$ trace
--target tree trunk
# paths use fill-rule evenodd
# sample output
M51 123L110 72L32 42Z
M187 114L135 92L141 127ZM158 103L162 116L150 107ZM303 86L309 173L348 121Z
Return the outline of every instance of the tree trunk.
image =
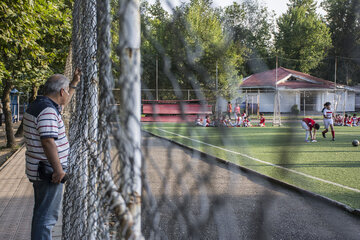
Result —
M29 104L33 102L36 99L38 90L38 86L34 84L33 86L32 84L32 89L30 97L28 101L29 101ZM16 137L22 137L23 135L23 119L24 119L23 117L20 125L16 133L15 134Z
M13 130L12 117L10 106L10 92L12 87L11 80L9 79L5 79L4 83L4 87L2 99L3 105L3 110L5 118L5 126L7 143L7 147L15 147L16 143L14 134Z

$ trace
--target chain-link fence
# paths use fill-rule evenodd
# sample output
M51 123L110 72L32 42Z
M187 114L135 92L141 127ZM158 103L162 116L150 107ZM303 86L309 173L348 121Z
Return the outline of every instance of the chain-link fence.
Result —
M129 37L122 37L118 44L119 57L122 61L122 77L117 81L123 90L121 99L123 103L125 98L129 105L120 105L120 116L115 108L115 101L112 92L114 84L112 76L110 53L111 49L111 41L110 30L111 24L110 1L74 1L73 19L72 64L67 64L67 71L71 68L80 68L82 72L81 82L74 101L70 111L71 118L69 131L71 146L71 154L69 164L70 179L67 184L64 198L63 239L84 239L137 238L141 237L140 226L140 197L141 192L140 169L141 165L140 140L140 90L139 61L140 57L139 46L130 45L139 35L130 36L133 31L129 26L129 22L138 20L138 2L130 1L116 7L118 11L117 15L127 20L122 22L120 35Z
M346 217L332 219L313 214L312 208L325 209L324 205L313 205L311 195L293 186L281 187L275 176L279 177L291 185L313 187L318 179L292 168L292 156L299 153L297 127L277 128L275 136L255 128L253 132L237 132L235 128L225 128L216 116L216 111L226 112L226 104L230 101L235 109L237 104L249 114L270 113L274 110L275 92L261 89L244 90L230 81L227 91L219 88L225 79L218 78L218 62L216 62L216 71L203 68L196 60L203 54L202 50L191 46L189 36L179 36L181 47L186 49L185 55L171 60L165 51L175 51L167 49L151 37L151 29L140 30L140 0L111 1L107 0L75 0L73 14L73 35L71 55L68 59L65 71L68 77L78 67L82 70L82 75L76 96L68 110L70 118L69 130L71 149L69 160L69 179L66 185L63 207L63 239L291 239L299 236L303 239L330 238L337 235L330 231L307 234L325 222L329 226L344 229L337 221ZM163 66L162 73L172 88L169 92L159 89L141 89L140 37L152 43ZM295 108L300 111L317 111L326 99L310 91L279 91L280 112L290 113ZM174 119L176 123L163 123L153 122L140 124L144 115L141 100L149 100L148 114L160 115L169 122ZM203 122L206 115L213 115L214 128L195 127L195 119ZM261 136L269 142L271 148L262 151L262 144L255 135ZM181 68L181 76L174 74L173 63ZM294 218L291 212L296 209L303 211ZM253 153L264 154L264 159L252 157ZM189 23L180 21L180 27L190 28ZM186 80L191 89L179 86ZM322 93L331 98L331 91ZM271 159L266 159L265 154L271 154ZM226 96L221 91L232 92ZM226 72L231 72L232 68L225 68ZM266 177L253 171L270 176ZM353 225L356 219L348 224ZM192 118L194 122L186 122ZM228 47L224 41L224 48Z

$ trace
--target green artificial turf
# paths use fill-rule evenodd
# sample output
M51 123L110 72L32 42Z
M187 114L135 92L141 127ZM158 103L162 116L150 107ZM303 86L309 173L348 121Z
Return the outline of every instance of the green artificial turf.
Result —
M257 127L247 128L211 128L195 127L184 124L158 124L144 124L143 129L158 135L174 140L191 147L253 170L310 191L341 202L355 208L360 209L360 193L343 187L330 184L295 173L286 170L290 169L322 179L356 189L360 191L360 147L352 147L352 139L360 139L360 127L335 127L336 141L332 143L330 132L325 140L321 134L317 134L318 143L308 143L304 142L305 132L301 127L300 123L290 126L261 128ZM249 158L251 157L287 168L284 170ZM177 136L171 133L179 134L186 137Z

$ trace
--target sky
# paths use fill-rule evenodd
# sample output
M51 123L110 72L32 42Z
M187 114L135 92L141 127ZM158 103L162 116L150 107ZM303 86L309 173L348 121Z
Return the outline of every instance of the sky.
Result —
M259 0L260 3L262 3L267 6L269 10L274 10L276 15L279 16L283 13L285 13L287 9L287 3L290 1L286 0ZM214 6L218 7L219 6L225 7L226 6L231 5L234 1L239 3L242 1L240 0L213 0ZM167 2L174 6L181 4L181 0L161 0L162 3L164 8L169 11L171 9L168 6ZM324 11L322 9L318 8L318 12L324 15ZM149 4L155 2L155 0L148 0ZM185 2L188 0L184 0Z

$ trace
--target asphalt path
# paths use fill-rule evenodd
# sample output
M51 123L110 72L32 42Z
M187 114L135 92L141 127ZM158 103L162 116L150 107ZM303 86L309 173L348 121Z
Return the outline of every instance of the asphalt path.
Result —
M360 218L351 214L340 208L311 196L285 187L248 172L243 171L236 167L217 162L215 159L201 157L200 155L177 145L145 134L143 138L143 146L146 182L143 194L142 227L146 239L289 239L342 239L360 239Z

